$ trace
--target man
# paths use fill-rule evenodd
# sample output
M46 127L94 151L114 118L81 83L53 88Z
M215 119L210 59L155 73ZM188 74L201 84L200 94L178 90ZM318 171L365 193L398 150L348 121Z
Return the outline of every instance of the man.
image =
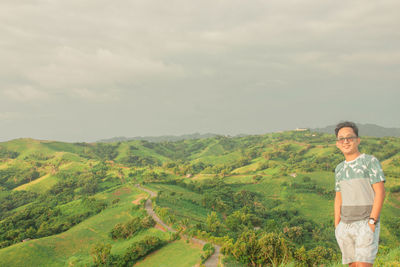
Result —
M346 159L336 167L335 174L335 189L336 193L334 205L335 235L342 253L342 260L343 264L347 264L351 267L372 266L374 262L378 249L380 222L379 224L380 215L385 195L384 183L385 179L380 163L374 156L359 153L358 147L360 143L360 139L357 126L351 122L344 122L338 124L335 130L337 140L336 145L341 151Z

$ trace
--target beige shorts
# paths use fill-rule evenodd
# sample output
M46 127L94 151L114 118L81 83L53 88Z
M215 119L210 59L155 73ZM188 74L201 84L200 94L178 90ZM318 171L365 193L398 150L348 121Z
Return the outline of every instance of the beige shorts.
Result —
M348 264L354 262L364 262L373 264L377 254L378 250L379 237L380 225L378 221L374 233L368 224L368 220L362 220L350 223L346 223L340 222L336 228L335 233L336 239L338 243L342 253L342 264Z

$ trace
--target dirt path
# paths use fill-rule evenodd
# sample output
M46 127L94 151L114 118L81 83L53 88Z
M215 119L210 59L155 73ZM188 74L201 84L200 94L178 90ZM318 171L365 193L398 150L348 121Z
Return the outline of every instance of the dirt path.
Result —
M160 225L169 231L175 233L178 232L163 222L157 215L154 211L152 207L152 203L150 198L146 200L145 207L147 213ZM208 260L204 263L206 267L216 267L218 266L218 262L220 251L220 246L214 244L215 252L207 259ZM137 184L136 187L150 194L151 198L156 196L158 195L154 192L148 189L144 188ZM195 238L191 238L191 241L197 244L204 245L208 242ZM188 237L186 236L182 236L186 238Z

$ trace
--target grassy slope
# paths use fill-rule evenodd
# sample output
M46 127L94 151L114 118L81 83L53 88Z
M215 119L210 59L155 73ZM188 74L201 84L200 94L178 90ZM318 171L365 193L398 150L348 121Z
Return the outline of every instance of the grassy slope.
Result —
M56 184L58 180L56 176L53 176L48 173L41 177L29 183L24 184L13 189L18 191L19 190L32 191L38 193L42 192L49 189L54 185Z
M201 253L201 246L192 244L188 244L183 240L179 240L167 245L156 252L149 255L144 259L135 264L135 267L174 267L178 266L183 267L191 267L196 265L199 261Z
M195 222L203 222L207 219L207 215L210 211L204 208L200 205L202 197L202 195L195 193L178 186L172 185L149 184L145 186L154 191L162 191L162 195L170 196L160 204L163 207L167 207L175 211L175 214L178 220L188 218ZM198 205L188 201L186 200L194 200ZM174 193L173 197L170 193Z
M17 244L0 250L0 266L64 266L69 264L78 265L91 264L90 247L98 242L103 242L113 244L112 254L122 254L132 241L141 239L146 235L155 235L164 239L168 238L168 234L164 233L157 229L153 228L141 233L130 240L114 241L109 236L109 232L116 223L127 221L136 214L132 210L132 201L140 194L144 193L132 186L128 186L129 190L116 189L106 193L99 193L96 197L110 201L118 197L122 200L116 206L108 208L99 214L92 217L63 233L48 237Z
M60 266L69 263L77 265L91 262L89 252L90 246L99 241L105 241L113 244L113 253L122 253L130 242L110 240L108 236L109 231L115 223L128 220L132 215L130 211L131 202L138 193L134 187L131 194L121 195L121 202L115 207L110 208L72 228L66 232L58 235L22 243L0 250L0 266L11 262L23 264L25 259L30 258L39 265ZM243 184L233 190L244 189L259 193L269 204L269 200L280 199L284 208L295 207L299 209L301 214L318 222L323 223L333 217L332 201L313 193L297 193L282 184L287 184L294 180L301 180L303 176L308 176L320 186L328 189L333 188L333 173L320 171L309 173L298 172L296 178L279 175L279 166L286 162L278 159L269 161L277 163L278 167L274 167L261 171L255 171L260 163L266 160L261 156L252 160L250 164L235 170L236 175L232 175L224 178L226 182ZM31 163L24 160L38 154L49 157L48 162L55 164L60 163L60 170L80 170L88 168L90 163L95 164L97 160L87 160L78 155L86 148L74 144L26 139L20 139L0 144L0 146L20 153L17 159L0 160L0 170L13 166L29 167ZM203 140L185 141L177 145L184 147L191 153L188 160L217 164L224 164L234 162L243 155L240 149L245 150L256 145L249 136L241 139L236 138L229 140L212 138ZM192 199L200 204L202 196L176 186L158 185L147 185L156 190L162 190L169 194L175 192L175 200L164 205L176 210L178 218L191 218L195 221L204 220L209 211L196 205L188 203L185 199ZM157 158L162 162L169 161L168 156L174 153L172 148L159 145L156 151L143 145L139 140L119 144L117 161L126 155L130 145L134 145L139 150L132 150L133 155L150 156ZM382 243L391 247L399 245L399 241L385 227L385 218L400 216L400 197L388 193L383 211L381 235ZM308 145L303 142L282 140L282 134L272 134L255 138L258 145L264 146L263 151L272 151L290 144L290 149L297 151ZM49 174L49 167L42 167L40 180L23 185L17 188L39 192L47 189L57 181L55 177ZM313 147L304 154L305 158L328 156L336 151L334 144L327 145L323 142L312 141ZM400 168L392 164L393 159L400 158L400 152L398 154L382 161L383 168L394 173L400 173ZM386 185L387 189L400 183L399 177L388 176ZM161 251L165 251L166 255L182 244L175 243L161 249L159 257L163 257ZM97 197L110 200L116 197L110 193L99 193ZM262 180L256 184L251 180L255 173L263 174ZM196 176L196 179L210 178L209 174L204 173ZM396 147L400 147L400 139L390 139ZM379 140L370 137L367 141L373 144L379 144ZM154 229L150 233L164 237L166 235ZM291 136L296 137L296 133L284 133L285 138ZM400 255L395 250L392 255ZM151 256L157 258L156 253Z

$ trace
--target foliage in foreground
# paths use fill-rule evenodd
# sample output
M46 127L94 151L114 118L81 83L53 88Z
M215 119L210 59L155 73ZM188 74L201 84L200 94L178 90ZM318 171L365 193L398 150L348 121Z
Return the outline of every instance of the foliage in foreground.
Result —
M240 263L252 266L276 266L285 265L291 262L296 262L298 266L312 266L329 263L337 259L337 256L333 250L322 247L316 247L312 250L306 251L304 247L296 250L294 245L282 235L270 232L248 230L242 233L242 234L235 242L231 241L226 243L222 248L223 253L233 256L234 259Z

